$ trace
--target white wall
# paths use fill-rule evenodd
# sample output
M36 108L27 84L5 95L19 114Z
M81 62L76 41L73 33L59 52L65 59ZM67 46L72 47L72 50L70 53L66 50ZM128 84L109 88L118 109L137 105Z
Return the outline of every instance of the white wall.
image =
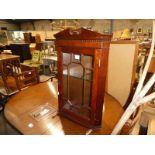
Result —
M136 33L137 28L142 27L143 33L147 33L148 29L152 28L152 20L150 19L135 20L131 19L114 19L113 22L113 31L124 30L122 29L129 28L133 28L133 29ZM51 31L52 29L50 20L46 19L44 20L40 20L34 21L34 27L32 23L25 23L21 24L21 30L35 30L33 29L40 31L46 30L47 31ZM94 25L95 25L93 29L98 32L102 33L106 31L109 31L110 27L110 20L106 19L95 19L94 21ZM19 30L19 28L17 25L9 23L4 21L0 21L0 27L7 27L8 30ZM90 19L79 19L78 21L82 27L87 27L90 21ZM67 23L69 26L72 22L72 20L70 18L68 21L67 19ZM53 21L59 22L60 20L61 19L56 20L55 18Z
M25 23L21 24L21 30L34 30L34 28L35 26L35 30L37 31L44 30L48 31L52 30L51 22L48 20L42 20L38 21L34 21L34 27L33 27L32 23ZM109 31L110 25L110 20L96 19L95 18L94 23L95 25L93 29L96 31L99 31L97 32L103 33L105 31ZM80 19L78 20L79 22L81 27L87 27L88 23L89 25L90 19ZM67 25L71 25L73 24L72 21L74 21L70 19L69 20L68 19L66 23ZM59 22L60 22L61 19L56 20L56 19L52 21ZM62 21L64 22L63 18Z
M123 30L123 29L127 28L131 29L131 27L134 31L135 32L136 32L138 28L142 28L143 34L147 33L148 29L152 28L152 20L150 19L134 20L132 19L115 19L117 20L113 20L113 31Z
M45 39L54 39L54 37L55 39L54 34L58 33L58 31L24 31L27 32L31 32L33 37L34 36L37 34L39 34L41 39L41 41L45 41Z
M33 24L29 22L25 23L22 23L21 26L21 30L32 30L30 31L34 30L39 31L47 30L45 31L50 31L51 29L51 24L49 20L39 20L32 22L34 23L34 27Z
M139 27L142 27L143 33L147 33L148 29L152 28L152 20L150 19L135 20L131 19L114 19L113 22L113 31L123 30L123 29L127 28L131 29L131 28L136 32ZM34 30L34 28L35 26L35 30L45 30L49 31L52 30L51 24L50 20L37 20L39 21L34 21L34 27L33 27L32 23L25 23L21 24L21 29L24 30ZM94 27L93 29L98 32L103 33L110 30L110 20L108 19L94 19ZM81 27L87 27L90 21L90 19L78 19L78 23L79 22ZM73 20L72 19L68 19L66 23L68 24L66 25L71 25ZM55 18L53 21L58 22L62 19L60 19L56 20ZM62 21L64 21L63 18Z
M95 19L94 21L94 25L95 25L93 29L98 32L101 33L106 32L104 31L109 31L110 27L110 20L100 19ZM80 20L79 21L80 25L83 27L87 27L88 23L89 25L90 19L82 19Z

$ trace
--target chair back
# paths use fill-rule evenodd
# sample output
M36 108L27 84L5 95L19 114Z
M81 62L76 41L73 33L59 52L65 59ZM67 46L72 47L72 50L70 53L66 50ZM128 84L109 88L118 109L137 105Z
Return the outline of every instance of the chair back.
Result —
M37 84L38 82L38 76L37 78L35 70L28 70L30 71L25 71L20 74L18 74L16 78L17 78L18 84L17 82L18 88L20 90L31 85Z
M8 95L15 93L21 90L22 88L39 82L38 77L37 69L30 67L26 66L28 67L24 70L23 69L21 66L20 62L18 57L16 58L14 58L3 60L0 66L0 75L2 78L2 84L3 84L6 91L5 93Z
M32 63L39 63L40 57L40 51L39 50L35 50L34 52L33 50L32 57Z

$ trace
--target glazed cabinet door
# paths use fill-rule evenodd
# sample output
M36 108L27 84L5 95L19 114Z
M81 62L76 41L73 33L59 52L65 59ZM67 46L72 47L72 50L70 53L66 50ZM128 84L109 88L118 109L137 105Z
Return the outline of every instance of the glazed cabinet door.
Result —
M62 51L62 110L68 110L73 113L74 113L78 116L83 117L90 119L91 115L91 104L92 90L93 76L94 68L93 70L94 62L94 57L93 55L89 55L83 54L80 52L79 53L71 52L64 51L63 53Z

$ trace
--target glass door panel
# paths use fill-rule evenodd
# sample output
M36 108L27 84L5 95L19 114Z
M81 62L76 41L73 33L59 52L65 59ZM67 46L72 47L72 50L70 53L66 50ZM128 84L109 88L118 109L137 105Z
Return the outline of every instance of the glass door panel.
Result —
M93 56L84 55L71 53L63 52L63 108L67 109L77 114L81 115L85 117L90 117L91 95L92 89L93 65Z

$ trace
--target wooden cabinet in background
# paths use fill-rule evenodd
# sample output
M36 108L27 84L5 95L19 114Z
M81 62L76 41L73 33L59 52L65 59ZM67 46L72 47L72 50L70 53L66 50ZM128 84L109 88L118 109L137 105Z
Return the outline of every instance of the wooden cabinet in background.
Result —
M91 31L81 28L82 29L75 30L67 29L56 34L55 33L56 42L55 40L56 49L58 53L58 89L59 93L58 97L59 105L59 114L64 116L80 124L89 128L97 128L101 127L102 115L104 100L105 84L107 71L108 57L109 48L111 37L111 35L103 35L96 32Z
M25 44L26 43L31 43L31 35L32 37L31 33L23 33L24 37Z
M10 49L11 47L12 54L20 56L20 62L23 62L25 60L31 59L32 56L31 55L30 48L28 43L13 43L15 44L10 44Z

